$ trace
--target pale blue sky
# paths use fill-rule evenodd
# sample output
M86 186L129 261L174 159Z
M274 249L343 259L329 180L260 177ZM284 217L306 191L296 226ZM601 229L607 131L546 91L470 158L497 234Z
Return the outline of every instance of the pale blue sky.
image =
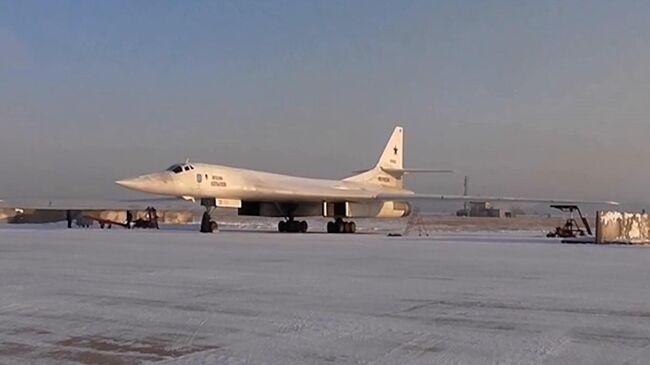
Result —
M0 198L113 198L125 194L112 183L116 179L163 168L184 158L317 177L342 177L374 163L395 123L402 120L407 136L407 166L460 169L460 175L411 178L411 187L423 192L460 193L463 173L470 174L475 193L648 201L650 133L650 1L209 1L0 1Z

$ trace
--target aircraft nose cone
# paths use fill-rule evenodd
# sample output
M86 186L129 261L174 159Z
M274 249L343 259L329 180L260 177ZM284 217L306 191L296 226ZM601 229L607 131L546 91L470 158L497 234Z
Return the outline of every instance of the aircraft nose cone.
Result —
M124 179L115 181L116 184L129 189L140 191L146 191L150 181L150 179L142 177L135 177L137 178Z
M155 192L152 190L157 190L160 180L157 175L152 174L150 175L146 175L135 177L130 179L118 180L115 183L128 189L135 190L147 193L150 192Z
M129 189L141 192L156 194L171 195L176 194L176 184L169 174L163 173L155 173L132 178L119 180L115 182L116 184Z

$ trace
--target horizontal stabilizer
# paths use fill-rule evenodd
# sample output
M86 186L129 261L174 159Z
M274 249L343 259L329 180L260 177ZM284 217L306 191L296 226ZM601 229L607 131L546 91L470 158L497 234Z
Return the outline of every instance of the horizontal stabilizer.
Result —
M410 168L402 169L383 167L379 167L380 170L391 174L400 174L423 173L455 173L455 170L447 169L426 169ZM373 168L369 168L371 169L357 170L352 171L355 173L362 173L373 170Z
M422 173L453 173L456 171L449 169L428 169L408 168L404 168L400 169L394 168L381 167L381 170L388 173L395 174L399 174Z

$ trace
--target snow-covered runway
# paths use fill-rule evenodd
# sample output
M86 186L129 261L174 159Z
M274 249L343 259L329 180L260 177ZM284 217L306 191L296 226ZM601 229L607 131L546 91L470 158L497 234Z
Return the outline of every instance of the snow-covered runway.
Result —
M428 238L389 238L382 235L296 235L231 232L203 235L188 231L158 231L32 229L0 227L0 364L27 363L137 364L150 361L173 364L570 364L650 364L650 249L641 247L560 245L532 233L440 233Z

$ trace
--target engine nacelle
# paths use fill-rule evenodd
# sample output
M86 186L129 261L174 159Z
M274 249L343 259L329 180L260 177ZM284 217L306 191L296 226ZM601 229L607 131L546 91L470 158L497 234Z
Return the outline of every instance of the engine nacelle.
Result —
M412 210L411 206L408 202L394 201L386 201L382 202L356 203L348 203L348 217L391 218L397 218L409 216Z
M283 205L279 204L266 202L246 201L242 201L241 205L238 210L238 215L243 216L254 216L277 217L286 217L286 210L281 209ZM303 202L293 206L293 215L296 217L322 216L322 203Z
M377 217L389 218L393 218L406 217L410 215L412 211L411 204L407 202L393 201L388 201L383 204L382 208Z

